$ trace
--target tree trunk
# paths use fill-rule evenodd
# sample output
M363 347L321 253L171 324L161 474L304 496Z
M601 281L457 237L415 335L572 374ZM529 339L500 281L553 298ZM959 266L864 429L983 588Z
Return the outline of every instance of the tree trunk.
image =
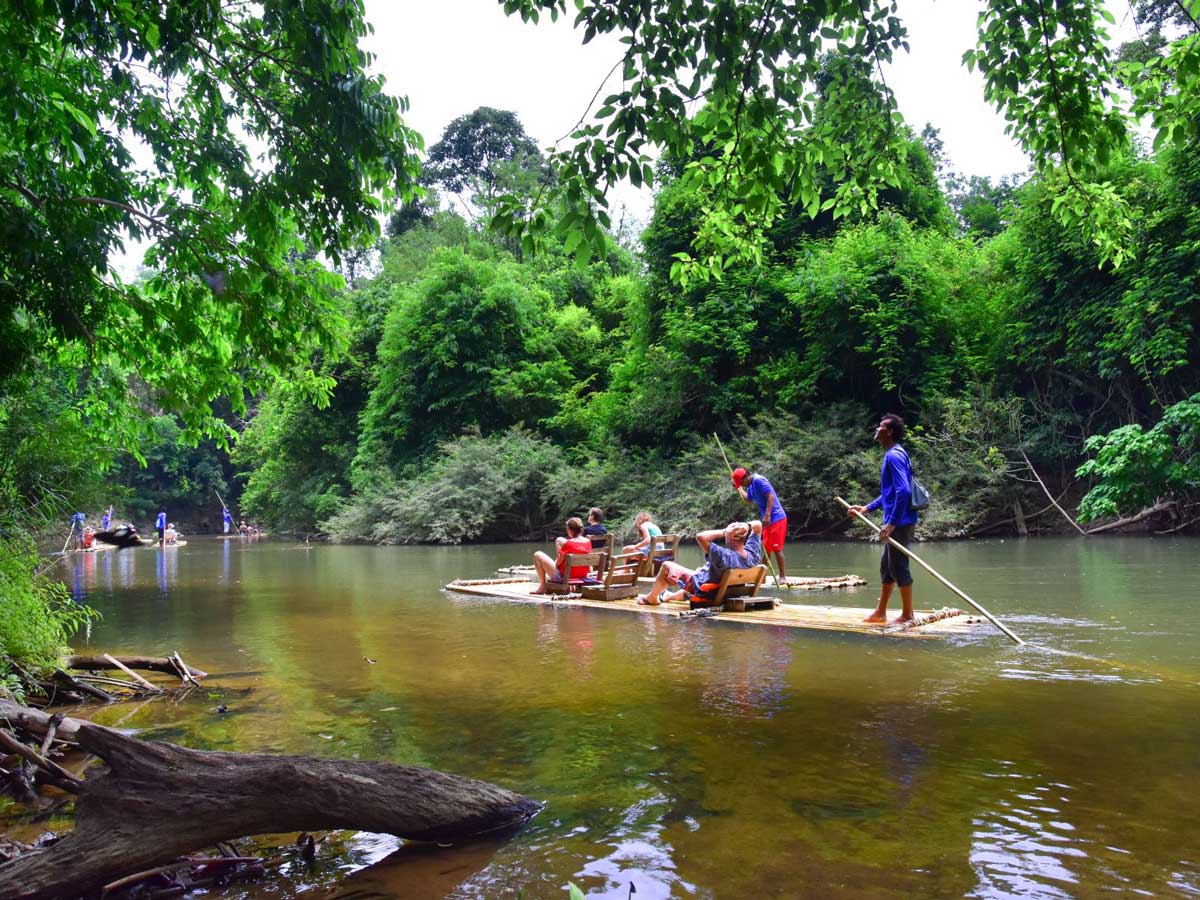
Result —
M535 802L501 788L473 779L392 763L196 751L161 742L142 741L89 722L65 719L58 734L73 737L82 748L106 760L108 771L85 779L78 793L75 830L48 849L28 854L0 867L0 899L37 900L74 897L98 890L120 877L168 863L183 854L243 836L283 832L346 829L382 832L417 841L454 841L522 825L539 809ZM13 725L40 735L49 727L49 716L0 699L0 717L7 717Z
M124 656L115 658L127 668L159 672L179 677L179 671L168 657ZM65 661L66 668L81 670L114 670L120 668L104 656L86 656L77 655L68 657ZM188 672L195 678L204 678L208 674L188 665Z
M1028 531L1022 505L1019 498L1013 500L1013 507L1014 519L1018 535L1023 538L1028 536Z

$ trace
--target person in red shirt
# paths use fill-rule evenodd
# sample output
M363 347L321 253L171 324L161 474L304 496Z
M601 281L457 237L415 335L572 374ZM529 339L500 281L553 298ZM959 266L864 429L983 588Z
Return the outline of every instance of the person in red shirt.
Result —
M573 566L569 576L565 572L565 560L567 553L588 554L594 551L590 539L582 535L583 521L577 517L571 517L566 523L567 537L556 538L557 558L553 559L546 553L538 551L534 554L533 563L538 576L538 588L532 593L544 595L547 581L564 584L569 578L576 579L587 577L589 570L587 566Z

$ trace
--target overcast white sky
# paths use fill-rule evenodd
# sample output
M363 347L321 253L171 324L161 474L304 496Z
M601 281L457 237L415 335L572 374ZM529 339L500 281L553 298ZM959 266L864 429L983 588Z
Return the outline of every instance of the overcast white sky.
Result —
M376 30L366 47L377 55L375 70L386 76L389 92L407 95L411 104L407 119L432 145L452 119L485 105L516 112L528 133L544 148L569 133L624 46L603 36L582 47L580 34L572 29L570 16L552 24L547 17L536 26L505 15L497 0L366 0L367 17ZM1004 133L1002 119L984 102L982 78L963 67L960 57L975 43L978 0L903 0L898 13L908 27L911 52L900 57L885 73L907 121L918 131L929 121L940 130L951 167L961 173L997 176L1026 170L1029 161ZM642 220L651 208L649 194L626 187L612 205L624 202Z

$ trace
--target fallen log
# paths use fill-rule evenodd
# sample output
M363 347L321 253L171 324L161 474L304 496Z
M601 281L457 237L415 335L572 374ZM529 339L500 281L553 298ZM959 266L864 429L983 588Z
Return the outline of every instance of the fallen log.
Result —
M121 666L114 665L105 655L99 656L90 656L76 655L68 657L65 662L67 668L82 670L111 670L123 667L133 669L158 672L178 677L180 673L170 657L124 656L114 658ZM187 666L187 673L195 678L206 678L207 673L193 667Z
M88 777L79 787L74 830L53 846L0 865L0 898L7 900L52 900L88 894L131 874L163 866L188 853L241 836L330 829L347 829L389 833L409 840L453 842L521 826L540 808L534 801L491 784L418 767L387 763L189 750L169 743L143 741L93 723L64 718L56 731L107 762L108 772ZM51 721L47 714L0 699L0 718L37 736L45 733Z

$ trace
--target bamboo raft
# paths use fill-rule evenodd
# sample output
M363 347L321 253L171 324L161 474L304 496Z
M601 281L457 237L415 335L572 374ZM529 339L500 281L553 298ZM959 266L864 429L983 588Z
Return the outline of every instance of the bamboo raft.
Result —
M918 611L916 621L901 626L868 624L862 621L873 610L864 608L809 604L786 604L777 600L773 609L738 612L703 610L690 611L684 604L666 603L656 606L639 606L635 598L607 601L585 599L579 595L537 595L532 593L537 585L522 576L473 580L459 579L445 586L445 590L454 593L489 597L516 602L551 604L558 606L615 610L676 618L705 617L727 622L863 634L876 636L921 637L985 634L992 633L992 626L980 617L969 615L956 608ZM840 579L824 579L835 583Z
M868 583L858 575L847 574L840 576L816 577L789 576L781 580L783 584L777 584L777 579L769 576L760 589L768 593L781 587L787 590L797 590L808 591L863 586ZM536 580L535 568L531 565L515 565L497 569L498 574L504 576L521 576L530 581ZM647 584L653 583L654 578L644 577L638 581Z

